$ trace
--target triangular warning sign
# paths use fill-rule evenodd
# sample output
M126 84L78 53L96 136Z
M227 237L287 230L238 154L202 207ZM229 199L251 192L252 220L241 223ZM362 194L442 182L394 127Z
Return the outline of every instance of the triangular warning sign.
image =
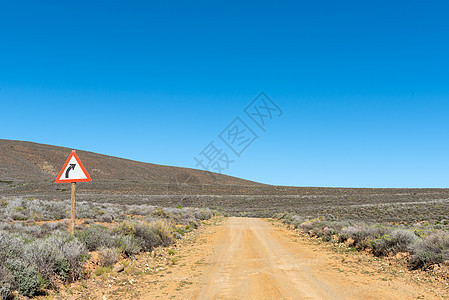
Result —
M89 175L80 160L75 151L76 150L72 150L72 151L55 181L55 183L83 182L87 182L92 181L91 177Z

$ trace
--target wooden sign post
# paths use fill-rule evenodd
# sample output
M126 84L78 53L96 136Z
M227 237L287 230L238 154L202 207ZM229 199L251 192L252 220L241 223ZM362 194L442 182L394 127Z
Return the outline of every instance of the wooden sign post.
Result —
M92 180L80 160L74 149L72 151L55 181L57 183L71 183L71 218L69 228L69 230L72 235L74 234L76 214L76 203L75 199L76 185L77 182L88 182Z
M71 215L70 228L70 232L73 236L74 235L75 223L76 214L75 203L75 196L76 182L72 182L71 191Z

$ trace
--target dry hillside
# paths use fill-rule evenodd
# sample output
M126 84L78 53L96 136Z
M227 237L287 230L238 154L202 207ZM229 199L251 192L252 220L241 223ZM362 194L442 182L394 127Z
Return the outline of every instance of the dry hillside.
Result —
M266 185L225 175L215 174L199 170L150 164L83 151L76 151L93 180L92 182L79 184L77 190L77 199L96 202L138 204L148 204L162 206L205 206L223 210L235 215L271 216L275 213L293 211L304 216L312 216L332 214L337 217L353 219L379 221L393 221L440 220L449 215L449 189L394 189L348 188L294 187ZM0 197L18 196L41 199L64 200L70 197L68 184L57 184L53 181L72 149L41 144L0 139Z
M130 180L147 181L157 183L169 183L176 179L181 182L185 182L197 184L242 185L259 185L257 183L225 175L217 174L194 169L166 166L148 163L139 162L85 151L77 150L77 153L91 176L95 180ZM29 142L6 140L0 138L0 180L16 180L49 182L53 181L70 153L72 149Z

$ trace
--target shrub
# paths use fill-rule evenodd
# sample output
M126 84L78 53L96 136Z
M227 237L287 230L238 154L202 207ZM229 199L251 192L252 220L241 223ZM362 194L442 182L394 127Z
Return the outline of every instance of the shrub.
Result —
M10 224L6 222L0 222L0 231L6 231L11 230L12 227L11 224Z
M341 229L341 230L338 234L338 241L341 243L345 242L347 240L351 237L352 231L354 227L345 227Z
M308 220L300 224L299 226L304 232L309 233L313 235L315 235L319 232L318 231L325 227L322 221L318 219L314 219L312 220Z
M357 226L351 226L345 227L341 229L341 233L339 235L339 241L342 242L350 238L352 238L354 242L354 246L360 249L364 249L368 247L372 247L373 241L383 237L383 236L389 232L388 228L380 226L355 225Z
M101 222L110 223L114 220L114 216L113 216L110 214L105 214L103 215L98 218L100 221Z
M413 231L406 229L395 229L391 234L390 243L391 241L391 247L393 252L404 252L409 251L412 244L416 242L418 238Z
M81 231L77 231L75 234L79 240L84 243L89 251L94 251L101 248L117 248L126 255L128 256L136 254L140 252L142 248L142 241L136 238L136 230L133 224L127 222L123 222L112 230L108 230L106 227L98 225L94 225Z
M84 243L89 251L94 251L102 247L111 247L114 245L116 238L115 234L103 226L97 225L92 225L91 227L75 232L77 239Z
M9 231L12 232L19 234L26 234L32 236L33 238L42 237L43 232L40 226L36 225L30 226L23 225L25 224L21 222L18 222L11 225L10 226Z
M29 297L33 296L39 292L41 284L41 279L36 269L23 261L16 259L7 261L7 266L11 271L14 277L17 287L18 292L23 295Z
M1 200L0 198L0 207L7 207L8 205L8 201L7 200L2 198Z
M19 257L22 255L23 249L25 242L21 239L12 234L2 231L0 231L0 265L4 265L5 262L9 259L11 259Z
M3 300L10 300L14 298L13 291L15 288L15 282L14 277L10 271L6 268L0 266L0 299Z
M425 267L429 265L437 263L441 263L445 260L449 260L449 233L438 231L431 234L425 238L415 243L412 247L412 256L410 262L411 265L415 268Z
M41 229L47 232L52 232L56 230L62 230L67 228L68 226L68 221L65 221L61 222L52 222L44 223L41 227Z
M105 248L103 248L99 250L99 255L101 266L106 267L111 267L117 262L119 258L119 254L117 250L118 249Z
M373 250L373 254L379 256L384 256L390 253L404 252L409 251L410 246L417 240L417 237L412 231L404 229L395 229L391 233L387 233L370 241L370 245Z
M332 228L327 227L323 229L322 236L322 240L326 242L328 242L332 240L332 236L337 232L336 230Z
M174 238L172 233L174 230L174 226L169 221L165 220L156 220L158 221L151 222L150 225L151 230L159 237L162 243L160 244L163 246L167 246L173 243L174 242ZM156 245L154 246L158 246L160 245Z
M64 260L68 263L69 269L67 280L71 282L83 276L83 264L89 256L86 246L81 242L75 238L70 236L65 239L60 241L64 244L59 244L62 250L64 256Z
M134 236L126 236L122 235L117 238L115 242L115 247L116 247L123 253L127 256L135 255L136 254L140 252L142 248Z
M388 235L384 235L377 238L373 239L369 241L369 245L373 251L373 254L377 256L384 256L388 254L391 250L391 237Z
M68 266L64 263L61 252L56 249L55 245L49 242L49 240L37 240L33 242L26 245L24 256L26 260L36 267L39 272L46 281L50 283L55 272L57 272L63 276L67 274L68 270Z
M80 242L67 233L56 232L45 239L40 239L26 245L24 256L39 272L48 283L52 283L54 274L59 275L63 281L73 281L82 275L82 263L87 256L87 248Z
M365 248L366 245L364 243L365 239L367 239L371 234L372 233L369 227L365 226L355 226L357 227L352 227L348 228L347 232L349 233L349 237L350 237L354 240L354 244L360 248Z
M188 225L192 228L196 229L200 227L201 225L201 223L195 220L189 220L189 221ZM158 221L160 220L156 221L156 222L160 222ZM162 221L161 219L160 221Z
M9 283L1 283L0 281L0 299L3 300L13 300L14 298L13 289Z
M115 229L114 227L114 231L124 235L130 235L134 236L136 232L135 226L133 223L127 222L121 222Z
M153 250L153 248L164 244L171 244L172 240L168 241L167 234L171 235L171 230L166 228L168 227L166 220L162 220L149 223L140 221L128 222L123 222L114 230L127 236L131 236L135 238L141 247L142 250L148 252Z
M287 222L285 223L292 225L296 228L300 227L300 225L304 222L303 218L298 215L294 214L288 214L287 216L286 214Z
M158 235L159 231L155 230L154 226L150 227L147 223L139 222L135 224L135 236L139 242L142 247L142 250L148 252L153 250L153 248L163 244L162 236Z
M182 227L178 227L175 229L178 234L182 236L184 236L186 232L185 231Z
M208 209L204 209L200 211L195 213L195 217L200 220L206 220L210 219L213 215L213 212Z
M299 225L299 229L300 228L305 232L307 233L312 230L314 226L312 222L308 220L304 222Z
M108 267L99 267L101 268L97 268L94 272L95 275L98 276L103 276L111 272L112 270L112 268Z
M18 212L14 213L11 216L13 220L20 221L27 220L27 216L25 214Z
M0 299L8 299L13 296L13 291L19 291L22 295L29 296L35 295L46 286L55 287L56 278L70 283L83 275L83 264L88 254L88 250L93 251L100 249L101 264L106 267L112 266L120 257L121 253L128 256L136 254L142 251L152 251L154 247L167 246L173 243L176 237L180 239L189 228L198 228L203 220L211 218L216 212L208 209L184 208L168 208L164 209L146 205L114 205L104 204L100 207L89 202L80 202L79 207L79 215L93 219L98 217L105 222L124 220L130 212L145 216L144 221L137 220L123 222L112 230L102 226L93 224L89 227L76 227L75 238L65 232L68 224L67 220L60 222L48 222L39 226L31 222L12 222L11 218L18 220L53 220L67 217L68 201L47 201L17 198L13 198L0 202L0 272ZM180 228L176 231L174 220L180 223L186 224L186 230Z
M168 211L163 208L158 208L152 213L156 216L161 217L159 218L164 218L169 219L171 215L170 214Z

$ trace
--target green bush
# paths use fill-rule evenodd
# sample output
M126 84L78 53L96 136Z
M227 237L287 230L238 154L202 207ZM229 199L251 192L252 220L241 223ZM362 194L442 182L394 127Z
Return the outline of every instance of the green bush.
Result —
M8 201L5 199L0 199L0 207L7 207L8 205Z
M35 295L39 292L42 282L41 278L38 273L36 269L25 262L17 259L13 260L8 260L7 265L8 269L13 273L14 279L16 283L18 292L22 295L26 296L31 297Z
M163 208L158 208L152 213L156 216L162 218L169 219L171 216L172 215Z
M391 250L391 238L389 235L385 234L385 235L369 240L369 245L372 250L373 250L373 254L377 256L384 256L388 254Z
M200 227L201 225L201 223L195 220L190 220L188 224L191 228L196 229ZM157 220L156 222L158 222Z
M124 235L130 235L134 236L136 232L136 230L134 224L128 221L129 222L126 221L122 222L118 225L118 226L114 228L114 231Z
M117 248L123 253L127 256L129 256L137 254L142 250L142 248L139 243L134 236L129 236L121 235L120 237L119 235L115 241L115 247Z
M178 227L174 230L176 230L176 232L182 236L184 236L186 232L185 231L182 227Z
M321 239L326 242L330 242L332 240L332 236L338 232L336 230L332 228L327 227L323 229Z
M13 300L14 298L13 290L14 290L10 283L1 283L0 281L0 299L3 300Z

